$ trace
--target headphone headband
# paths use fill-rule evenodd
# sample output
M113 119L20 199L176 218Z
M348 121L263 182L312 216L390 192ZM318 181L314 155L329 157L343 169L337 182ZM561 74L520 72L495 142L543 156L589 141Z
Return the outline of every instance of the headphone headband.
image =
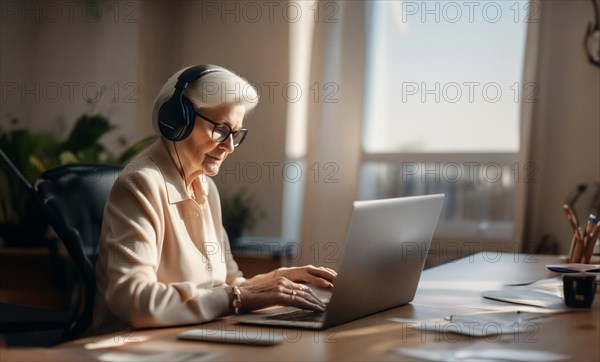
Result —
M189 136L193 129L195 114L193 104L188 98L183 95L183 92L190 83L209 74L220 71L228 71L224 68L209 64L204 64L190 67L181 73L178 77L174 92L170 99L163 104L160 109L158 115L159 129L162 135L167 139L173 141L180 141Z
M211 73L219 71L225 71L224 68L209 64L204 64L202 65L193 66L187 69L179 75L178 80L175 86L175 89L182 90L186 88L188 84Z

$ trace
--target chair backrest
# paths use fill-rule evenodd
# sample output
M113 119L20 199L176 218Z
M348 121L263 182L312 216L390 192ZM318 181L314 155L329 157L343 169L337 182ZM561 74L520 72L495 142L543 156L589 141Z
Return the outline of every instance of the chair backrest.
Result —
M77 304L82 305L81 312L76 315L72 324L65 332L65 339L76 338L91 324L92 318L96 285L95 276L95 266L97 258L99 239L103 216L104 207L111 189L122 168L117 166L88 164L69 164L48 170L41 174L40 179L35 186L38 197L43 207L43 211L50 224L64 244L67 250L74 261L83 279L83 301Z

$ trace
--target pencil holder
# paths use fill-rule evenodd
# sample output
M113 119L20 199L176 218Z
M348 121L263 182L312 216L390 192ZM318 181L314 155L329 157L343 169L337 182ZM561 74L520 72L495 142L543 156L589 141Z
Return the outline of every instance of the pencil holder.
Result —
M600 234L600 224L595 214L590 214L584 229L580 226L577 218L572 209L567 205L563 205L563 209L566 217L573 231L573 236L569 256L569 263L582 263L589 264L596 244L596 240Z

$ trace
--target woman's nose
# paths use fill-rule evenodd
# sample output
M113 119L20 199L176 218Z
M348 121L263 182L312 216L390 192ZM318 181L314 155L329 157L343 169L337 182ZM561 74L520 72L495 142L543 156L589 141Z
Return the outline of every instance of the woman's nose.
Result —
M223 147L227 153L231 153L233 152L235 147L234 146L233 135L229 135L227 139L226 139L220 143L221 147Z

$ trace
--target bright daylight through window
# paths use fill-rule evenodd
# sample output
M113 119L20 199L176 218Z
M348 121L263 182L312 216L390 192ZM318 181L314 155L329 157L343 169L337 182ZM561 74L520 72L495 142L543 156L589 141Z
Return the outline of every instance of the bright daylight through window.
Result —
M536 20L536 8L528 1L479 1L471 2L423 1L374 1L369 3L368 42L363 143L359 198L366 199L444 192L446 200L438 232L444 235L503 238L512 237L515 182L536 173L532 165L518 165L516 161L519 150L519 116L521 102L534 102L537 90L534 84L522 84L527 23Z

